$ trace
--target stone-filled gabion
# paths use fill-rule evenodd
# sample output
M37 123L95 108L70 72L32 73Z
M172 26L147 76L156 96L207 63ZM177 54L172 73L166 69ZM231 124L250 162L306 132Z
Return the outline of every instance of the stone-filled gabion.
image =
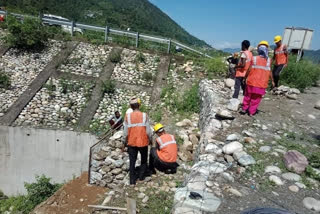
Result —
M96 112L90 126L91 129L96 129L93 127L100 126L106 127L108 123L108 118L114 114L114 112L118 110L121 114L122 109L124 105L128 105L130 99L134 96L139 97L142 101L142 105L149 107L150 105L150 96L148 93L144 92L139 92L131 91L123 89L116 89L115 93L113 94L105 94L103 100L100 102L99 107Z
M100 186L106 186L110 188L115 188L126 183L128 180L127 176L129 167L129 160L128 153L121 151L122 145L122 131L117 133L106 142L98 148L96 150L92 155L90 183L92 184L96 184Z
M72 128L77 122L80 116L82 110L85 106L88 98L91 94L93 85L89 83L85 83L69 80L64 80L50 79L43 88L39 91L28 105L24 109L20 114L15 123L17 125L26 125L36 127L63 128L68 128L72 131ZM63 90L72 85L73 88L66 91Z
M6 73L10 78L11 82L11 86L8 90L0 89L0 115L6 112L6 111L18 98L26 89L29 85L53 58L56 55L61 51L62 42L56 41L50 41L47 48L40 52L39 53L23 51L19 51L18 49L10 49L0 60L0 70Z
M79 75L85 75L90 76L99 77L101 72L102 72L104 67L107 62L110 51L111 52L112 48L108 46L104 45L98 45L100 46L84 43L80 43L77 47L72 53L67 60L65 64L61 65L60 71L64 72L68 72Z
M117 64L115 68L113 73L112 78L121 82L132 84L135 84L147 86L153 86L153 81L156 75L160 58L157 56L146 53L138 52L134 50L124 49L121 56L121 62Z

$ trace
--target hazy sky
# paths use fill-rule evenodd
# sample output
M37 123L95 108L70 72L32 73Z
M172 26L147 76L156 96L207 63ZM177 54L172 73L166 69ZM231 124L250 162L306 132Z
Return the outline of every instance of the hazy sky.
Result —
M313 29L314 32L311 49L320 49L320 0L270 0L266 1L248 0L243 1L237 0L149 0L170 16L174 20L190 33L199 38L204 40L215 48L234 48L239 47L242 40L249 39L254 46L261 40L266 40L273 43L273 37L278 34L282 35L285 27L295 26L296 27L303 27Z

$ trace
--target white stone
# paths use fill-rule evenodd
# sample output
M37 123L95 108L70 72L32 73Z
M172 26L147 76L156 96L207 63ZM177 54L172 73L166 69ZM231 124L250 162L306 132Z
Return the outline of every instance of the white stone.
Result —
M269 146L263 146L259 148L259 152L266 153L270 151L271 151L271 147Z
M224 119L233 119L234 118L232 114L232 113L227 110L221 110L217 113L217 117L218 116Z
M245 166L252 165L256 163L255 159L250 155L246 154L246 155L241 156L238 161L240 165Z
M292 181L296 181L297 182L301 180L301 176L297 174L289 172L287 173L285 173L281 175L283 179L284 178L286 180Z
M223 174L222 172L222 177L226 180L230 182L234 182L235 181L234 177L230 174L226 172L224 172Z
M284 183L278 176L272 175L268 177L270 178L268 179L272 182L273 182L277 185L284 185Z
M320 110L320 100L318 102L317 100L317 104L316 102L314 109L315 108L319 110Z
M320 200L316 200L315 198L310 197L306 197L305 199L304 197L303 203L306 208L310 210L317 211L315 212L320 212Z
M196 191L190 190L186 187L182 188L178 188L176 192L174 198L174 203L177 207L181 206L186 207L200 211L200 213L204 212L207 213L211 213L216 212L219 207L221 203L220 199L214 196L214 194L208 192L202 191ZM202 200L195 200L190 198L189 199L190 191L196 192L202 196Z
M142 203L147 203L149 199L149 197L147 196L145 196L142 201Z
M233 111L238 111L240 103L240 101L238 99L234 98L232 99L230 99L228 106L227 104L227 109Z
M233 88L235 84L235 80L234 80L230 78L224 80L225 86L229 88Z
M192 123L189 119L185 119L181 121L177 123L176 122L176 126L180 127L184 127L188 126L192 127Z
M233 158L236 160L238 160L243 156L248 154L244 151L240 150L238 151L237 151L233 153Z
M218 174L224 172L227 168L224 164L217 162L199 161L190 169L193 170L194 170L199 172L206 176L209 176L211 174Z
M281 169L279 167L275 166L267 166L265 169L265 173L279 173L280 174L281 173Z
M208 153L216 153L214 154L221 155L222 153L222 149L217 146L217 145L210 143L205 147L205 152Z
M211 187L215 185L214 184L212 181L206 181L206 183L205 183L207 187Z
M233 154L235 152L243 149L243 145L240 143L236 141L232 142L224 146L223 149L222 149L225 154Z
M316 118L314 115L310 114L309 113L308 117L313 120L317 119Z
M295 185L292 185L288 187L290 191L295 192L295 193L299 192L299 187Z
M234 195L239 196L237 197L242 197L242 193L237 190L233 188L228 188L230 189L226 190Z
M116 132L111 138L110 136L110 140L115 140L120 139L123 135L123 131L120 131Z
M237 134L232 134L228 136L226 140L229 141L234 141L239 140L239 138Z

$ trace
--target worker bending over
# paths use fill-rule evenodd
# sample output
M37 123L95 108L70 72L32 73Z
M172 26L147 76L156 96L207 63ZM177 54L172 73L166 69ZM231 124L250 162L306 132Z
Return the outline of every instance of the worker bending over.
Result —
M176 163L177 157L177 145L174 136L166 133L162 124L159 123L154 126L154 131L157 135L158 137L156 140L156 144L157 148L153 147L150 152L149 163L149 170L153 173L151 174L156 174L155 168L167 174L172 174L176 173L176 170L179 165Z
M278 35L279 36L275 36L274 41L274 42L276 45L274 52L273 61L274 59L275 63L272 74L275 83L275 87L279 87L279 83L280 75L283 69L287 66L288 62L288 55L287 46L282 44L282 37Z
M146 113L143 113L139 110L141 103L140 99L136 98L132 98L130 101L130 107L132 108L133 112L126 114L125 118L124 127L124 143L128 148L129 158L130 164L129 168L130 178L130 185L135 185L137 179L144 180L146 174L148 154L148 146L151 141L152 137L152 132L149 123L148 117ZM136 174L135 166L138 152L140 152L141 158L141 165L138 172Z

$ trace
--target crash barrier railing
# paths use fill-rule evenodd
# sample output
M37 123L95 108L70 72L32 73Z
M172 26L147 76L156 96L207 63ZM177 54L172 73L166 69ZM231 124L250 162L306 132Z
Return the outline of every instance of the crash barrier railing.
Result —
M61 21L49 18L31 16L29 15L23 15L14 13L10 13L6 11L0 10L0 15L12 15L22 19L27 17L30 18L40 18L42 22L47 24L54 25L67 26L71 28L71 36L73 36L75 32L74 28L79 28L85 30L89 30L101 32L105 33L104 41L107 42L110 34L129 37L135 39L135 45L137 49L139 46L139 40L148 41L163 44L168 44L167 50L168 55L169 54L172 46L173 45L187 51L192 52L209 58L213 58L208 55L181 43L177 41L171 39L148 35L137 32L125 31L113 29L107 26L105 27L101 27L89 25L66 21Z
M89 156L88 173L88 184L90 184L91 171L92 159L92 154L95 148L106 140L106 139L111 137L118 129L118 128L122 128L123 124L121 124L121 126L116 129L109 128L111 129L107 130L103 136L103 137L100 138L99 141L90 147Z

